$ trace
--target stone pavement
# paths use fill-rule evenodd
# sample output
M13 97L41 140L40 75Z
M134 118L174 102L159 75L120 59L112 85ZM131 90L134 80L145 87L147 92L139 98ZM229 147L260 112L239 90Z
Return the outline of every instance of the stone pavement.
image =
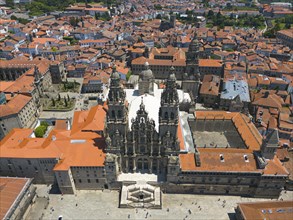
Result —
M162 209L124 209L118 208L119 202L119 192L107 190L101 191L77 191L76 195L49 194L49 205L47 209L38 209L36 205L32 207L32 211L28 215L27 219L35 219L37 211L40 217L44 213L43 219L58 219L58 216L62 215L64 220L69 219L177 219L234 219L234 209L239 202L267 201L271 199L248 198L236 196L208 195L170 194L162 194ZM46 186L38 185L37 193L42 195L46 194L47 190ZM293 198L293 192L288 192L281 195L281 199L288 200ZM44 187L46 189L38 189ZM31 213L35 214L32 217Z
M150 174L144 173L146 174L136 173L122 173L118 175L118 180L116 181L137 181L137 182L141 181L146 182L151 181L156 182L158 180L158 176L154 174Z
M72 111L63 112L49 111L43 111L40 115L39 119L44 120L48 119L49 120L64 119L68 119L73 117L74 110L70 110Z

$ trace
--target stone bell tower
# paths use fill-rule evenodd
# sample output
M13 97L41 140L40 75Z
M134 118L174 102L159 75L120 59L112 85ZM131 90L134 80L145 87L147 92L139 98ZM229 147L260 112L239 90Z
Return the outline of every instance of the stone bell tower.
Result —
M116 71L116 67L113 67L113 71L110 78L110 88L108 96L108 101L107 124L107 129L106 133L107 138L106 139L107 145L106 152L118 154L124 149L125 145L125 139L128 126L127 119L128 118L127 113L127 109L125 103L125 92L120 84L120 74Z
M199 69L199 42L197 38L197 34L195 33L193 38L189 46L188 52L186 54L186 73L189 75L187 76L194 78L192 79L196 79L200 76Z
M275 155L276 151L278 147L279 139L278 131L279 130L275 129L268 133L268 134L264 140L263 141L261 148L261 152L262 156L266 159L273 159Z
M162 147L164 150L165 154L170 154L176 155L180 151L178 142L177 137L178 119L179 107L178 109L179 104L179 100L176 86L176 82L175 71L174 67L171 67L171 73L168 78L166 82L166 86L161 96L161 106L159 112L159 135L161 139Z

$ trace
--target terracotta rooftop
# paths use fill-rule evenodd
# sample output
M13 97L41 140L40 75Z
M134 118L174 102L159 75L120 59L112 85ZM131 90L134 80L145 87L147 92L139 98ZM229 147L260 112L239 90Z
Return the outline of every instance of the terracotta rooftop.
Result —
M248 153L244 151L238 150L238 152L234 149L221 149L199 148L201 166L196 167L195 158L193 153L185 154L180 154L180 163L182 171L199 171L222 172L256 172L260 173L262 171L257 169L257 165L252 153ZM245 155L249 159L245 161ZM221 154L224 159L221 161Z
M219 93L220 79L220 77L212 75L205 75L200 89L200 94L211 95L216 95L216 97Z
M241 113L236 112L214 111L195 111L194 115L196 119L209 120L232 120L233 123L249 151L250 153L254 150L259 150L262 142L262 138L258 131L254 125L255 124L251 123L249 118L243 114Z
M58 158L59 161L53 170L66 170L70 168L70 166L103 166L105 157L104 151L105 141L101 134L98 134L97 131L102 132L104 128L104 122L106 115L106 106L99 105L92 108L88 111L80 112L75 112L73 121L72 130L63 129L59 127L51 131L47 138L32 138L33 129L14 129L0 142L1 146L1 157L6 158Z
M275 220L288 220L292 219L293 208L293 200L289 201L276 201L260 202L242 203L238 204L239 209L241 213L245 220L254 220L258 219Z
M182 154L179 155L181 170L184 171L197 171L222 172L250 172L261 173L265 175L283 175L287 176L289 173L276 156L271 160L268 161L268 165L263 169L258 169L256 161L253 154L244 149L218 148L198 148L200 155L200 159L201 165L197 167L194 153Z
M20 178L4 177L0 177L0 219L6 219L5 217L9 210L13 206L17 199L20 194L24 188L26 184L30 182L30 179L26 178Z
M17 114L31 101L32 97L20 94L14 96L8 103L0 105L0 117L5 117L11 115Z

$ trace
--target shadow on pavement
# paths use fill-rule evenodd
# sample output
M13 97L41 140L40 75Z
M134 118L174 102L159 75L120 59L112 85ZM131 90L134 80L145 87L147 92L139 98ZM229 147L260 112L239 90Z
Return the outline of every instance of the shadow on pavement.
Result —
M234 213L228 213L229 220L236 220L236 214Z
M51 187L50 192L49 190L49 194L61 194L61 192L57 184L53 184Z

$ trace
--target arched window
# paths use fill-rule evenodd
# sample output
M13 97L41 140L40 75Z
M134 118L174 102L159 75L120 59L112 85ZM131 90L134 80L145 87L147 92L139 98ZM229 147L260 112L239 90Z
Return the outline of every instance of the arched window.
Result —
M168 119L168 112L165 112L164 114L164 118L167 119Z
M143 164L143 169L146 170L148 169L148 160L146 159L145 158L143 162L144 166Z
M116 111L112 110L112 117L115 118L115 112Z
M122 113L121 110L118 110L118 118L121 118L122 117Z
M137 164L138 169L142 169L142 159L138 159Z
M174 114L175 113L171 112L171 117L172 121L174 118Z

